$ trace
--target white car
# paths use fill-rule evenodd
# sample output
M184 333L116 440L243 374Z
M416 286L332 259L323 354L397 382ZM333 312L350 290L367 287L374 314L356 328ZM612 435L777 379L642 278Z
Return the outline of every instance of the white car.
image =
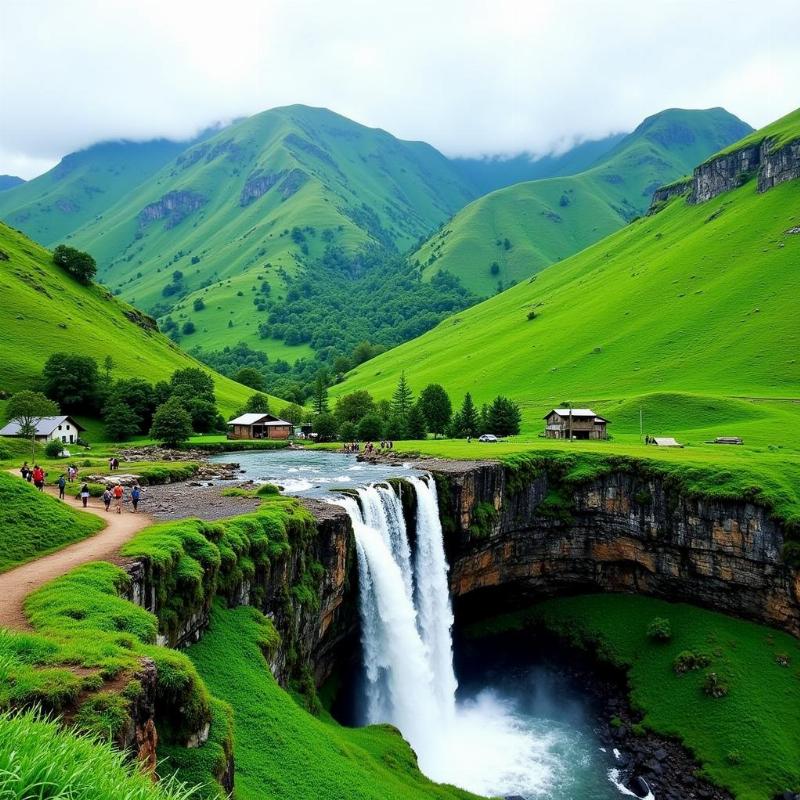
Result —
M499 440L497 436L490 434L484 434L479 437L479 442L498 442Z

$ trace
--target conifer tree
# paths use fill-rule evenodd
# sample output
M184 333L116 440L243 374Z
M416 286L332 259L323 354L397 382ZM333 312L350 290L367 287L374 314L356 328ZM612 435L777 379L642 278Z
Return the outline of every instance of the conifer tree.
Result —
M406 379L404 370L401 375L393 395L392 402L392 407L395 414L404 419L407 418L413 404L413 393Z

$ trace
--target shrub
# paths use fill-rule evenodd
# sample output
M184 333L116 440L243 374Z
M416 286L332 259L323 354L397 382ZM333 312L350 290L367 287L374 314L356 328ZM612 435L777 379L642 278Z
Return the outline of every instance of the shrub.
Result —
M4 445L0 445L0 461L4 460L8 460L12 458L12 454L10 449Z
M671 625L669 619L658 617L652 619L647 628L647 635L652 641L663 642L669 641L672 637Z
M729 692L729 686L726 680L721 677L718 673L714 672L707 673L702 686L703 691L707 696L718 699L726 696Z
M259 487L256 491L256 495L265 496L276 495L280 493L278 487L273 484L265 483Z
M194 333L196 329L194 322L188 319L182 326L182 333L186 335L190 335Z
M196 313L205 309L205 304L202 298L196 298L193 302L193 308Z
M45 453L48 458L57 458L61 452L63 448L63 443L59 440L49 440L45 446Z
M680 675L706 667L710 664L711 658L708 654L691 651L683 651L676 656L673 664L673 668L676 674Z
M53 262L59 266L74 277L81 283L89 285L96 272L96 263L93 257L87 253L78 250L74 248L63 245L58 245L53 252Z
M531 321L535 319L537 315L535 311L536 310L530 310L527 315L527 321Z

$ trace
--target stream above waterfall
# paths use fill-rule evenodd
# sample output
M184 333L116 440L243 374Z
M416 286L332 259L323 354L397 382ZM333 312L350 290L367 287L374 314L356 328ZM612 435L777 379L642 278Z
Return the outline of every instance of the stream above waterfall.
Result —
M397 726L415 750L421 770L433 780L453 784L482 795L522 798L529 800L610 800L629 793L612 783L616 756L603 747L592 729L593 713L589 696L545 653L527 643L526 648L453 644L454 623L435 483L431 477L413 468L358 463L353 456L315 451L253 451L232 455L242 466L244 478L278 484L288 494L320 498L344 507L350 517L356 538L361 629L359 664L343 667L344 682L332 712L343 724L358 725L387 722ZM394 488L385 481L391 477L404 477L415 497L414 531L407 530L402 504ZM335 492L338 487L351 490L346 494Z

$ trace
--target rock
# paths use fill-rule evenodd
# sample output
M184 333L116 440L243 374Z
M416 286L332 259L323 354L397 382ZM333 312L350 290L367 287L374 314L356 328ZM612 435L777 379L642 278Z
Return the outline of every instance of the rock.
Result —
M649 785L643 777L639 775L635 775L628 780L627 788L640 798L645 798L650 793L650 789Z
M661 762L667 759L668 755L667 751L663 748L659 748L653 753L654 757L657 761Z

